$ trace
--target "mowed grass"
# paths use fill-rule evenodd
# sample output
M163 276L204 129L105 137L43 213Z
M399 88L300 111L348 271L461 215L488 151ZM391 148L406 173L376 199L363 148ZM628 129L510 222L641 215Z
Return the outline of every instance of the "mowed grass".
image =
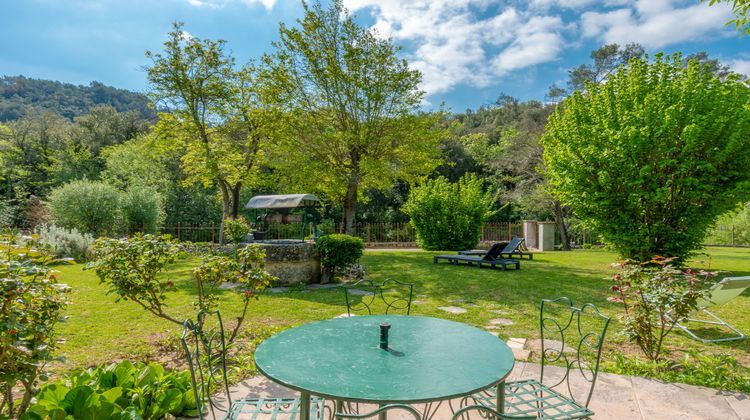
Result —
M614 320L606 341L604 359L611 359L614 353L638 354L638 350L623 337L617 317L621 314L621 306L608 302L612 262L616 260L616 254L602 250L586 250L538 253L532 261L523 261L521 270L505 271L432 263L432 253L419 251L403 251L367 250L362 260L369 278L375 280L396 279L415 284L413 314L450 319L480 327L488 326L494 318L511 319L515 324L492 331L502 337L539 338L539 303L541 299L568 296L577 305L587 302L593 303ZM65 313L70 318L57 329L65 341L58 351L67 361L53 367L58 371L124 359L142 360L155 357L159 343L174 341L181 331L181 326L156 317L131 301L116 302L92 271L84 271L80 265L60 268L62 281L71 286L70 304ZM250 304L247 325L289 326L330 318L346 312L342 291L336 288L327 290L302 290L264 294ZM191 273L198 260L190 257L177 263L164 275L175 281L177 289L167 294L168 312L179 319L192 316L195 288ZM750 249L730 248L709 248L691 263L692 267L726 271L723 275L750 275ZM750 366L750 340L717 344L704 344L691 340L678 331L668 337L667 346L671 351L670 357L679 358L682 352L693 348L705 353L724 353L734 355L745 366ZM750 292L746 292L731 303L715 310L716 314L745 332L750 332ZM241 298L232 291L221 291L221 309L226 320L239 314ZM466 309L467 313L454 315L441 310L440 306L458 306Z

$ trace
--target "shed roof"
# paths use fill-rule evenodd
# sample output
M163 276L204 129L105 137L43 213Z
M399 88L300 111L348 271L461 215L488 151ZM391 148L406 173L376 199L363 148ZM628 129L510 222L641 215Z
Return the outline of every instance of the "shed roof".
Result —
M260 209L269 209L294 208L309 205L314 205L319 203L320 199L314 195L310 194L287 194L283 195L262 195L252 197L245 207L247 208Z

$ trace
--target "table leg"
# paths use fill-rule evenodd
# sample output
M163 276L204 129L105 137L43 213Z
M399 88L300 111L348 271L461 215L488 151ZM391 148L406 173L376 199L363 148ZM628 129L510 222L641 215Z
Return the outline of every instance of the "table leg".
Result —
M378 418L378 420L387 420L387 412L384 411L384 412L379 413ZM380 407L383 407L385 405L380 405Z
M310 405L311 403L310 398L310 394L306 392L301 392L300 397L300 420L310 420L310 413L311 409Z
M504 413L505 397L504 391L505 389L505 382L503 381L497 385L496 393L497 399L496 404L496 408L499 413Z

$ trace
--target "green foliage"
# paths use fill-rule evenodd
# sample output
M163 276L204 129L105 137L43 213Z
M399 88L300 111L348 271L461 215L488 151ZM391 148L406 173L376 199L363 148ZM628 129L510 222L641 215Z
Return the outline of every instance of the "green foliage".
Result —
M708 0L709 5L722 4L722 3L731 4L732 9L734 14L734 18L728 21L726 25L734 25L737 30L744 35L750 35L750 19L748 15L750 14L750 2L746 0ZM701 2L705 2L707 0L701 0Z
M126 225L132 229L144 232L154 232L160 227L164 220L164 200L162 195L154 187L138 186L133 186L122 194L121 201L121 212Z
M576 215L626 258L648 261L653 255L688 257L701 246L706 231L716 218L750 196L750 138L746 134L750 128L750 90L732 74L723 79L715 77L710 68L693 59L685 66L679 54L668 58L658 54L653 64L638 58L600 84L589 83L584 92L576 92L562 103L551 117L542 141L546 170L554 195L563 203L571 206Z
M61 115L69 120L73 120L77 116L87 114L90 109L98 105L111 105L119 112L134 111L143 119L152 119L155 115L153 109L149 107L148 98L142 94L104 85L98 82L91 82L89 86L76 85L54 81L28 78L23 76L2 76L0 80L0 121L9 121L19 119L27 114L28 110L33 107L45 109Z
M171 280L162 278L158 275L170 264L174 263L177 259L179 250L175 242L167 236L157 236L139 233L131 238L120 239L100 238L95 242L92 248L94 260L86 265L86 270L94 270L102 283L107 285L108 290L107 294L116 294L116 302L122 300L130 300L138 304L155 315L181 325L183 321L172 317L164 311L165 292L172 289L174 285Z
M272 54L264 56L260 82L264 100L273 106L278 126L274 138L278 140L278 150L272 164L280 168L279 173L298 189L314 191L343 205L345 232L352 233L359 196L366 190L390 188L396 179L412 181L431 172L439 162L437 145L443 132L437 126L438 115L422 113L419 106L425 94L419 88L421 73L410 69L406 61L398 57L398 49L393 42L358 24L340 0L336 0L326 7L319 1L309 4L303 2L304 16L295 28L280 24L279 39Z
M79 262L86 260L88 256L90 246L94 243L95 239L90 235L80 233L76 228L68 229L59 227L54 224L49 224L40 226L38 233L38 240L40 244L53 251L57 257L64 258L72 258Z
M707 354L694 350L690 350L679 361L667 360L653 361L630 357L620 354L613 354L614 360L604 363L604 369L610 372L625 375L647 377L669 382L676 382L708 387L729 391L750 392L750 370L739 364L735 358L729 355L721 354L715 355Z
M612 290L617 295L608 299L623 304L624 312L622 318L625 332L631 340L636 342L649 360L660 360L664 338L671 332L679 321L683 320L697 310L699 301L708 297L708 292L705 287L706 281L716 274L705 271L681 270L672 265L675 258L656 257L647 263L640 263L629 261L619 264L622 271L614 275Z
M36 250L36 243L22 243L20 238L3 234L0 238L0 328L0 417L14 417L26 410L38 385L38 381L44 374L47 364L53 360L53 355L57 347L57 341L54 333L56 324L61 320L61 314L67 303L65 295L68 290L66 285L57 282L57 274L48 267L53 260Z
M443 177L426 181L423 185L413 188L404 209L410 218L410 222L417 232L417 242L424 250L442 250L469 249L475 247L480 238L482 225L492 214L491 208L497 197L484 190L482 181L473 174L463 176L457 183L451 183Z
M724 214L718 218L714 227L709 231L705 242L709 244L724 245L750 245L750 203L744 203L740 208Z
M70 415L72 418L93 420L106 418L118 420L161 419L168 415L174 416L194 417L198 414L189 371L169 371L157 363L141 364L134 364L128 361L87 369L78 369L67 375L62 380L46 384L41 389L36 402L20 419L25 420L65 418Z
M50 193L47 204L56 224L62 227L70 229L74 228L81 232L98 236L109 233L116 233L122 225L122 217L120 209L121 201L121 194L114 186L98 181L79 180L68 183L55 189Z
M237 217L240 209L239 198L243 185L256 186L261 182L261 168L265 161L265 146L268 138L266 114L259 103L255 89L255 71L251 64L238 70L234 68L235 60L225 50L225 42L201 39L185 34L182 23L175 23L161 53L146 52L152 63L147 69L147 77L152 89L151 96L156 102L167 105L171 112L160 114L155 130L158 137L170 144L179 145L182 168L190 182L208 187L215 185L220 191L225 217Z
M320 254L321 261L324 271L325 282L340 271L357 262L363 253L364 247L364 241L358 237L342 234L332 234L319 237L315 246Z
M231 243L239 243L244 242L251 229L246 219L239 215L237 218L231 218L224 220L224 234L227 241Z

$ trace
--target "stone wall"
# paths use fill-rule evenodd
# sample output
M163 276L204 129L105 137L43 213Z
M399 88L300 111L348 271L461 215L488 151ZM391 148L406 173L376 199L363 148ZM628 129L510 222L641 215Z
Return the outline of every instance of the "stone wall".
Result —
M274 241L255 242L259 247L266 251L266 271L279 279L280 284L317 283L320 281L321 270L320 265L320 258L313 242L304 242L296 241L280 240Z

